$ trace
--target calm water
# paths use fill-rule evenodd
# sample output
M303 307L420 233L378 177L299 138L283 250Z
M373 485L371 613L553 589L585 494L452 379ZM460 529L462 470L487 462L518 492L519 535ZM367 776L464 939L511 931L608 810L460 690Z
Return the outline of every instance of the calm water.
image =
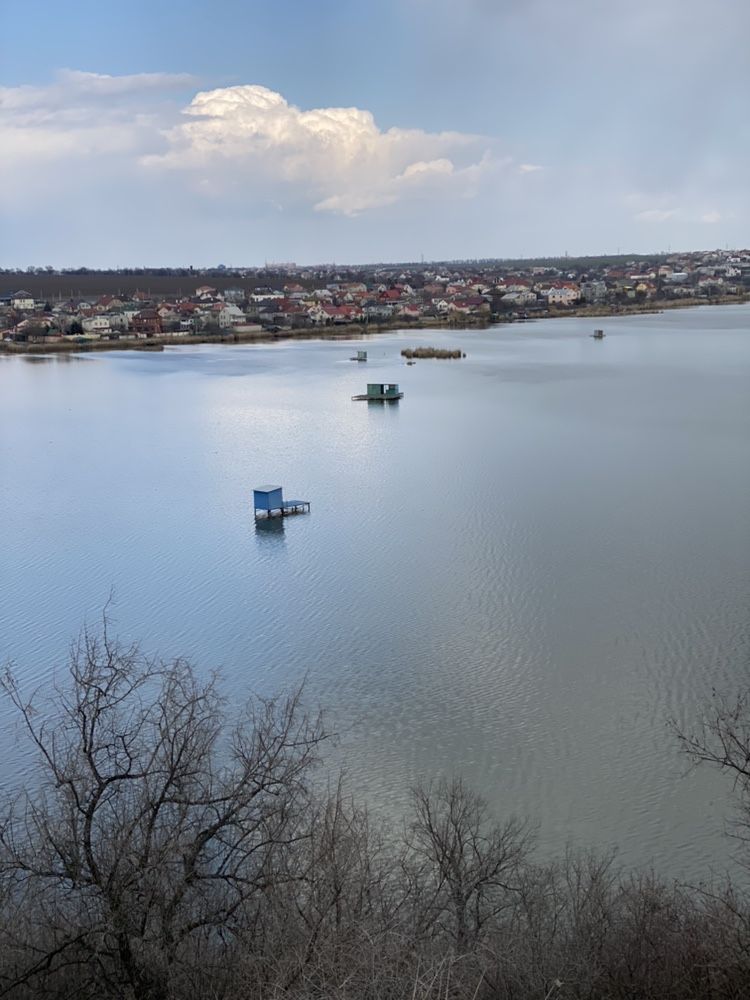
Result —
M24 684L42 685L63 669L68 643L84 620L95 621L114 587L118 629L166 655L186 655L203 669L221 668L229 692L271 691L307 676L310 699L325 706L342 737L341 753L359 793L396 814L414 778L460 771L501 811L526 813L540 821L543 847L618 845L624 863L654 864L677 877L695 877L726 865L730 849L721 832L730 800L715 774L687 774L664 723L669 715L690 720L715 686L734 686L747 678L750 581L750 307L725 307L605 320L606 340L590 339L591 321L549 321L479 332L392 334L357 343L310 341L44 359L0 358L0 498L4 520L0 574L0 660L12 659ZM313 505L311 515L256 529L248 507L253 484L275 481ZM415 342L464 347L467 359L404 365L398 351ZM349 400L369 380L399 380L406 398L387 408ZM29 766L2 705L0 747L7 780ZM355 346L369 349L367 366L347 361Z

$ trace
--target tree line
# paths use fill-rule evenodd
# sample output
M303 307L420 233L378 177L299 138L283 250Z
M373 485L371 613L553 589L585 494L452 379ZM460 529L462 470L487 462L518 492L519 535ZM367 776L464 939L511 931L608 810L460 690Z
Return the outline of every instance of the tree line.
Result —
M215 677L205 680L184 660L160 661L111 637L106 626L98 633L83 632L71 651L68 679L44 709L6 672L3 685L34 748L37 767L20 793L8 794L0 810L0 997L141 1000L304 1000L500 1000L736 1000L750 995L750 904L738 887L689 888L648 873L622 874L611 856L566 851L553 862L536 857L533 828L520 817L493 818L486 802L457 777L416 786L403 824L395 831L344 792L341 782L326 784L319 767L328 737L323 717L307 710L300 689L274 698L252 698L240 712L230 711ZM750 708L746 694L735 701L719 701L697 734L676 733L691 757L726 768L736 776L741 813L750 817Z

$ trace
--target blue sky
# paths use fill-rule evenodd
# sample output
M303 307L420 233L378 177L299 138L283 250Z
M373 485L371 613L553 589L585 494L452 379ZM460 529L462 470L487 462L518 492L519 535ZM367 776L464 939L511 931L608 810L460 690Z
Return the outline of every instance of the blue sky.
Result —
M745 0L635 0L620 6L605 0L310 0L94 3L4 0L0 17L0 183L1 265L253 264L268 260L336 262L658 250L747 245L750 162L748 29L750 6Z

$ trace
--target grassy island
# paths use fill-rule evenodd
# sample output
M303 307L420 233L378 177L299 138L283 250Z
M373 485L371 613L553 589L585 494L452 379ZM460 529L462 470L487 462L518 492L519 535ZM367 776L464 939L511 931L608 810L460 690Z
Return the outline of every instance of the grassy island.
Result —
M449 359L459 359L467 356L459 349L444 349L432 347L419 347L415 348L406 348L401 351L401 355L409 360L414 359L428 359L432 358Z

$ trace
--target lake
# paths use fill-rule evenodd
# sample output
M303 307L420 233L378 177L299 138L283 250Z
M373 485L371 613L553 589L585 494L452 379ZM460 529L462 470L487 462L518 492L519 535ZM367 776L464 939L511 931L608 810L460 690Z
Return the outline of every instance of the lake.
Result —
M68 645L84 622L96 623L112 590L118 632L165 656L187 656L205 673L217 667L233 700L253 689L267 694L306 678L308 701L324 707L341 740L331 759L344 761L352 787L377 808L398 817L415 779L460 772L501 814L516 812L538 820L542 849L560 851L566 843L618 849L623 864L651 865L678 878L699 878L728 865L731 847L722 834L731 803L726 783L710 771L689 772L666 726L669 717L692 721L717 687L732 690L747 680L750 582L750 307L737 305L597 320L548 320L476 331L401 331L357 341L306 340L48 357L0 357L0 496L4 520L0 574L0 661L11 660L24 687L45 686L63 673ZM250 506L254 484L283 483L286 495L311 501L311 514L256 527ZM6 704L0 704L0 749L6 782L30 773ZM463 348L467 358L404 364L399 350L419 344ZM398 381L405 398L388 406L350 400L370 381ZM368 349L368 364L348 361L355 348ZM588 336L596 324L607 330L600 343Z

